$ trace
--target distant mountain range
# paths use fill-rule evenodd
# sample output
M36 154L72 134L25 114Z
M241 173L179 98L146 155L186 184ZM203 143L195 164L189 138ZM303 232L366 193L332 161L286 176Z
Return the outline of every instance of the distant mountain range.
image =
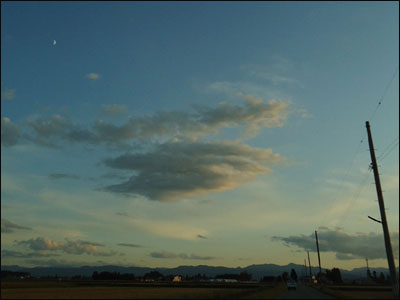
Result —
M153 271L157 271L165 275L170 275L193 276L198 274L205 275L209 277L214 277L219 274L238 274L241 272L246 271L251 274L254 280L259 280L266 276L275 276L282 275L283 271L290 273L293 268L300 277L305 273L305 269L304 265L292 264L293 263L283 266L272 264L251 265L243 268L239 267L233 268L218 266L209 266L205 265L191 266L181 266L173 268L159 268L137 267L127 267L110 265L98 266L92 266L70 267L66 266L60 267L37 267L29 268L12 265L7 265L1 266L1 270L5 270L17 272L27 272L35 277L48 276L71 277L77 275L89 277L95 272L109 272L130 273L136 276L142 276L147 273ZM354 269L350 271L341 269L341 274L343 279L352 280L366 277L366 267ZM376 270L378 276L382 271L385 275L389 274L388 268L370 268L371 273ZM318 267L312 267L312 273L315 274L319 271Z

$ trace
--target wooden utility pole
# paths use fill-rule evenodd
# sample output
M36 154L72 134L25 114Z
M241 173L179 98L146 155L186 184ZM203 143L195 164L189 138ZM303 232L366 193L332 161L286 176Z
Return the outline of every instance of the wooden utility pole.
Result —
M307 277L307 270L306 259L304 259L304 263L306 264L304 264L305 268L305 277Z
M321 274L321 267L320 258L319 245L318 240L317 231L315 231L316 243L318 255L319 270L319 274Z
M375 155L373 143L369 122L367 120L366 125L369 145L372 164L372 168L374 173L375 182L378 199L380 210L381 218L381 222L383 230L387 258L390 271L391 279L393 288L394 298L397 299L399 298L399 283L397 277L394 258L391 243L388 227L385 210L379 175L378 168Z
M312 274L310 260L309 251L307 251L308 255L309 268L310 276L310 281L312 278Z

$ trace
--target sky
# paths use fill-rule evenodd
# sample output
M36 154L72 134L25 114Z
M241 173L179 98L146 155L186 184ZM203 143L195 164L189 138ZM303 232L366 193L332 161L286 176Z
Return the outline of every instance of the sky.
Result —
M111 264L125 266L172 267L181 265L246 266L254 264L303 264L309 250L312 265L318 265L314 232L318 231L322 269L364 267L368 257L370 267L387 267L382 227L367 217L380 218L373 174L369 169L370 157L365 122L370 122L379 168L394 256L399 258L399 6L398 2L172 2L17 2L1 1L1 261L2 265L39 266L71 266Z

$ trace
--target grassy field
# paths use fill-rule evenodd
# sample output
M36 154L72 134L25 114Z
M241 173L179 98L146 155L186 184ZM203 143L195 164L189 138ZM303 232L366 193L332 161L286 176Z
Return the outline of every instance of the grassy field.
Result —
M340 299L394 299L391 287L385 286L324 286L319 289L325 293L333 296Z
M201 284L197 286L192 284L154 284L150 285L146 284L134 284L126 282L106 282L98 283L78 282L25 281L21 282L2 282L1 289L1 299L240 299L273 299L279 295L285 289L285 285L272 286L268 286L257 284L248 285L234 284L225 284L221 285L211 284Z

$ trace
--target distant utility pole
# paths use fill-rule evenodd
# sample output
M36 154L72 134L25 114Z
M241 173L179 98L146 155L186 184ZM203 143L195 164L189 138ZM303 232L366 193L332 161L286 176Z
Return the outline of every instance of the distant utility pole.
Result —
M319 245L318 240L317 231L315 231L316 243L318 255L319 270L319 274L321 274L321 267L320 258Z
M308 255L309 268L310 276L310 281L312 277L312 275L311 267L310 260L309 251L307 251Z
M392 284L393 288L394 298L397 299L399 298L399 283L397 277L394 258L392 249L388 227L385 210L383 197L378 170L374 149L372 137L369 123L367 120L366 125L368 135L368 139L372 164L372 168L374 173L375 182L378 199L380 209L381 219L381 223L383 228L385 245L387 258L390 271Z
M307 276L307 270L306 259L304 259L305 273L306 278Z

